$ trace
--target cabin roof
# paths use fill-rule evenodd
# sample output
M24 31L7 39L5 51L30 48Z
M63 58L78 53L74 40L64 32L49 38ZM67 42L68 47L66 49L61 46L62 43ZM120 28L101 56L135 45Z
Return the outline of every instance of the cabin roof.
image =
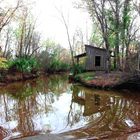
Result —
M88 47L95 49L98 49L100 51L108 51L104 48L99 48L92 45L85 45L85 48ZM86 56L86 52L85 52L81 54L79 54L73 57L78 58L85 57Z
M84 57L86 56L86 52L83 53L75 56L73 57L77 58Z
M100 50L107 51L105 48L102 48L96 47L93 45L85 45L85 47L88 47Z

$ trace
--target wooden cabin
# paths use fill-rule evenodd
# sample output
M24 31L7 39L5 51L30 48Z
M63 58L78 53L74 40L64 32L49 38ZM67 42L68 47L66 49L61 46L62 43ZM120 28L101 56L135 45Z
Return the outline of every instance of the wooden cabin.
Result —
M102 48L100 48L90 45L85 45L85 53L81 54L80 54L74 57L77 59L77 63L79 63L80 58L85 57L86 57L85 68L87 71L95 70L96 71L103 71L107 70L107 50Z

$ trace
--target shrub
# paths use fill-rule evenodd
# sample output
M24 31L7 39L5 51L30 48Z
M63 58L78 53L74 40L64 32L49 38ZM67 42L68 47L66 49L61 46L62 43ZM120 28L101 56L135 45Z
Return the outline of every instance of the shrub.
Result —
M71 69L71 73L74 75L79 74L84 72L84 70L83 66L78 64L74 64L74 65Z
M48 67L49 71L55 72L62 71L67 71L69 68L69 64L67 64L59 60L53 60Z
M7 59L3 57L0 57L0 69L5 69L3 70L8 69L9 65L8 67Z
M58 71L60 69L60 65L59 61L55 60L53 60L50 64L49 69L52 71Z
M69 64L62 62L61 61L60 67L61 65L61 70L65 71L69 70L70 66Z
M9 67L10 69L15 68L16 68L17 71L24 72L32 72L33 70L37 70L39 67L37 60L33 57L19 57L21 58L17 58L9 62Z

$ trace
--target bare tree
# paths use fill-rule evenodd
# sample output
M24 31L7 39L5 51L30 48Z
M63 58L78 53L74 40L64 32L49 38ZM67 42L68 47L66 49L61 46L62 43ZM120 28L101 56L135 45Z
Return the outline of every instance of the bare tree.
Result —
M29 11L27 7L24 7L22 11L22 15L19 26L18 31L19 33L17 37L18 41L17 55L18 57L27 56L31 56L36 53L39 48L40 36L40 34L36 32L35 33L35 28L36 20L30 19L30 16Z
M5 43L3 50L3 57L7 58L10 57L11 57L11 51L12 37L12 32L10 27L8 27L7 31L6 29L5 38L6 38Z
M138 58L137 69L140 70L140 44L139 41L137 45L138 51L137 49L138 53ZM136 3L135 2L133 3L136 11L138 12L140 18L140 2Z
M61 20L63 23L66 30L67 38L70 50L72 62L73 67L75 64L74 58L74 54L73 47L71 41L69 29L68 22L67 22L65 17L63 11L57 8L56 8L60 15L61 19Z
M133 1L135 2L133 3L136 11L137 11L140 16L140 2Z
M77 54L84 53L85 52L84 41L84 35L81 29L77 28L73 36L73 48L75 55Z
M38 55L38 51L40 48L40 39L41 37L39 33L38 32L34 32L32 36L31 47L32 47L31 52L32 53L28 53L28 55L33 56L33 55L36 56Z
M9 24L13 17L15 13L18 9L20 6L21 8L21 0L18 0L16 6L14 7L10 7L6 9L1 7L0 8L0 34L2 30L7 24ZM2 2L4 1L0 1L0 3Z

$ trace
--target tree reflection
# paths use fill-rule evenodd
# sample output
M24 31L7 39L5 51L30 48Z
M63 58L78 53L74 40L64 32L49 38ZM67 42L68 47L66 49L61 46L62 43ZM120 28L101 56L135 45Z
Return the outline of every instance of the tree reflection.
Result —
M68 115L68 122L71 127L74 123L77 123L77 120L80 121L82 113L83 113L84 118L81 119L84 119L86 123L87 121L86 127L81 128L76 130L65 133L66 134L74 135L77 138L96 136L100 138L107 136L117 137L117 136L122 134L125 132L133 130L133 128L135 128L140 125L140 108L139 101L135 102L132 95L132 97L128 97L116 95L109 94L107 94L112 92L93 90L89 90L89 89L78 86L73 86L73 91L72 102L70 107L70 111ZM76 104L74 103L78 104L79 108L76 110L72 104ZM82 107L84 108L83 112L81 108ZM78 120L77 118L78 115Z
M0 108L1 112L0 113L0 127L6 130L11 130L11 133L19 132L21 137L38 134L43 132L47 133L53 131L51 126L55 126L60 120L60 130L59 128L57 132L63 132L66 128L66 130L70 130L75 129L74 131L65 132L65 135L73 135L77 138L90 137L95 136L100 138L104 138L106 136L116 137L117 136L128 131L131 132L135 129L140 125L140 97L133 94L121 93L110 91L104 91L89 89L81 86L68 84L67 77L52 75L54 76L44 77L44 76L30 81L14 83L5 87L0 89ZM65 100L69 102L66 107ZM55 128L59 127L58 125Z
M0 93L0 101L3 109L0 124L5 127L4 123L5 124L11 122L11 123L16 121L16 126L12 127L10 125L8 129L9 129L14 132L19 132L21 135L21 137L38 134L42 131L41 128L36 128L38 124L37 119L38 118L43 119L41 115L46 113L46 117L49 112L53 111L53 109L52 104L59 98L60 94L66 91L67 89L67 85L66 78L63 79L62 77L58 76L54 76L48 78L44 77L40 77L39 79L23 82L14 83L7 86L8 87L1 88Z
M82 110L82 106L85 105L85 102L83 98L78 96L78 94L82 94L82 92L77 86L73 85L72 84L71 90L73 91L72 93L72 97L71 101L70 108L67 119L67 126L70 126L71 127L80 121L83 113ZM79 104L78 105L78 111L75 106L77 105L75 103Z

